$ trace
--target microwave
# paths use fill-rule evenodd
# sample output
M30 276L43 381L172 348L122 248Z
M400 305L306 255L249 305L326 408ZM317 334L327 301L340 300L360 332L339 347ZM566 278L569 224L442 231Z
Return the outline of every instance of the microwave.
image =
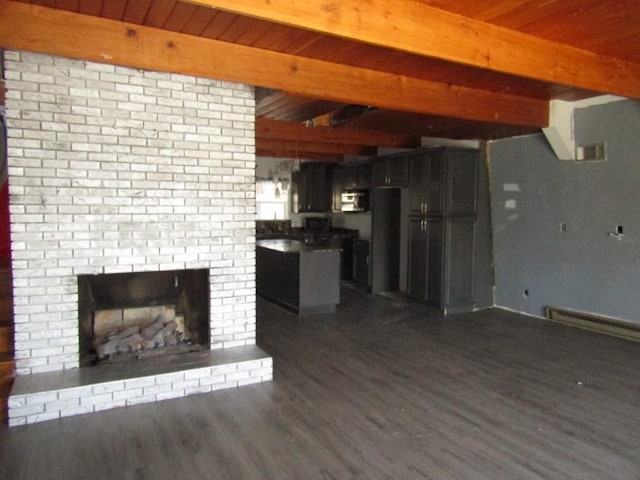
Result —
M304 231L313 233L318 232L329 232L331 229L331 219L328 217L309 216L304 219Z
M343 192L341 195L341 211L346 212L363 212L369 210L368 199L369 195L367 190L349 190Z

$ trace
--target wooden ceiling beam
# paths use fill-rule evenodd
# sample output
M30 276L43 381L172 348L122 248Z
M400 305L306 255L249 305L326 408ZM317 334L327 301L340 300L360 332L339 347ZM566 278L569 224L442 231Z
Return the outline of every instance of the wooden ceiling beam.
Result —
M359 0L336 0L332 2L311 0L186 0L192 3L291 26L337 36L350 40L457 63L537 80L568 85L593 91L640 98L640 65L609 57L435 8L414 0L386 0L382 2L363 2Z
M541 127L548 124L548 102L527 98L428 81L311 59L147 27L22 3L0 0L0 47L46 53L79 59L145 69L180 73L279 89L302 96L389 109L475 120Z
M257 117L256 122L256 140L266 139L297 140L308 142L317 142L347 145L368 146L379 146L391 148L409 148L419 146L419 138L407 135L371 130L344 128L337 128L325 126L309 126L296 122L286 122Z
M341 143L289 139L267 138L256 136L256 150L267 150L297 152L314 152L318 154L331 155L375 155L377 150L375 146L352 145ZM295 158L304 158L298 154Z
M330 154L313 151L303 151L295 149L285 148L281 148L277 146L273 146L272 148L256 148L256 156L260 157L299 160L309 160L336 163L341 162L344 158L342 154ZM258 157L256 161L260 161Z

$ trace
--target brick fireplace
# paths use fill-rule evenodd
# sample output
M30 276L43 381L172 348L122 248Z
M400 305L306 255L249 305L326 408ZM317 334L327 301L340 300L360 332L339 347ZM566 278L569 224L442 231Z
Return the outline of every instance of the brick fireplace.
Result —
M189 76L139 70L23 52L5 52L6 95L15 324L16 381L9 402L10 425L17 425L269 380L272 374L271 359L255 346L255 184L254 99L252 87ZM209 350L194 363L180 360L154 371L148 367L120 378L111 373L94 376L80 366L79 303L79 277L142 272L175 272L189 269L208 272Z

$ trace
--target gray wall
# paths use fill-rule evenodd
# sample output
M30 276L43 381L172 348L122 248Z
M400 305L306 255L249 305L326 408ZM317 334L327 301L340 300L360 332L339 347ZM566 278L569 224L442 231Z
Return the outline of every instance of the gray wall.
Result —
M640 103L630 100L576 110L575 135L577 145L586 145L606 141L608 161L602 162L579 163L558 160L542 134L491 142L490 156L495 276L495 305L542 316L544 306L553 305L606 315L640 323L640 153ZM608 235L619 225L623 226L624 234L621 239ZM560 225L565 222L568 230L562 233Z

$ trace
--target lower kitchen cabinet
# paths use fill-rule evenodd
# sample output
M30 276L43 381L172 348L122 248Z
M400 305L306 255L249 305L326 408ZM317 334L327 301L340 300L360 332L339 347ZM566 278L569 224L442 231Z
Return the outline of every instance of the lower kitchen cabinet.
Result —
M441 275L442 269L443 223L441 218L411 217L409 223L409 237L408 292L409 296L415 299L425 301L431 304L438 305L441 297L442 280Z
M473 304L473 276L475 233L475 218L410 217L409 225L408 295L411 297L450 312L457 308L462 309Z

